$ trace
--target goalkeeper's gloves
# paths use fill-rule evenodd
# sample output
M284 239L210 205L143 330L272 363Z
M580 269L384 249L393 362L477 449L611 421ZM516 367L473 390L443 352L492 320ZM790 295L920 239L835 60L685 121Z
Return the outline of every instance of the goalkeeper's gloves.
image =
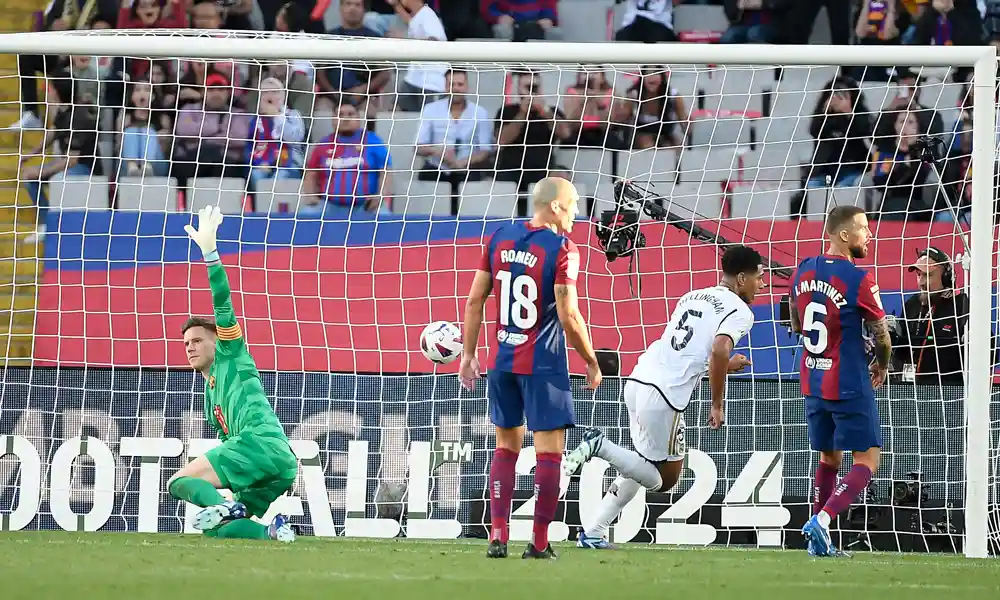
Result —
M213 261L219 259L217 248L217 230L223 219L219 206L207 206L199 211L198 230L190 225L185 225L184 229L201 250L206 261Z

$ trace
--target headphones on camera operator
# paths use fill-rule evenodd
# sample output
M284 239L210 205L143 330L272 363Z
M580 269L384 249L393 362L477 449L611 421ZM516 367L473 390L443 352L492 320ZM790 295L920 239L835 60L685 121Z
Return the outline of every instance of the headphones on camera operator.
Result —
M928 248L916 251L916 260L926 255L933 264L941 265L943 269L942 276L942 284L946 290L953 290L954 286L954 266L950 257L947 253L933 246L929 246ZM907 269L912 272L916 267L911 266Z

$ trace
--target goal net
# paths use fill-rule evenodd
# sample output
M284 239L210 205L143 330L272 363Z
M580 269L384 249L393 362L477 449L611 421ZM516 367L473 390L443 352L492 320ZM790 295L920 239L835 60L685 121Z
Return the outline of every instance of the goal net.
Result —
M64 56L62 70L2 77L5 115L34 110L47 129L5 133L2 285L5 356L0 416L0 528L183 532L190 509L168 497L165 478L216 443L204 416L203 379L188 366L179 327L191 315L212 314L205 267L183 229L200 207L219 204L226 216L218 235L237 315L274 407L302 462L296 486L271 509L289 513L305 534L427 538L483 537L489 509L486 482L494 440L484 387L460 392L453 364L436 368L419 352L418 333L433 320L459 322L485 239L506 222L529 215L531 185L549 173L571 178L583 198L572 237L581 249L580 301L595 344L627 376L642 351L660 335L679 296L720 280L719 250L732 242L752 245L769 259L768 288L753 305L757 324L736 350L751 357L752 369L728 382L727 425L718 432L706 427L709 393L702 385L686 413L687 469L675 490L635 498L611 531L615 542L803 547L799 529L810 513L813 469L798 378L798 346L780 306L796 263L824 251L823 216L833 205L862 205L871 217L876 240L863 264L875 274L886 310L896 316L896 352L888 384L877 392L885 444L882 464L864 500L838 521L838 544L857 549L986 553L988 506L991 537L999 530L996 406L991 414L992 203L995 56L989 48L881 49L880 60L897 64L893 80L859 48L508 44L316 39L223 33L117 31L100 34L21 34L0 36L0 52ZM615 473L597 459L567 481L552 539L567 539L607 489ZM601 426L615 442L630 444L618 378L609 377L595 393L574 386L578 424ZM512 537L530 536L532 447L520 454ZM621 178L647 190L663 216L614 197ZM38 107L16 102L20 87L46 91ZM639 230L646 246L629 253L630 232ZM479 347L484 360L493 329L487 326ZM573 373L583 373L578 356L569 356ZM920 287L935 308L929 321Z

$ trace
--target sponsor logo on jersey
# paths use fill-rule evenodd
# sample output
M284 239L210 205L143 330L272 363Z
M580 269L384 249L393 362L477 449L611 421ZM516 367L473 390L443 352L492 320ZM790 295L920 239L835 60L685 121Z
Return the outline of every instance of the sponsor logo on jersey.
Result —
M519 333L512 333L502 329L499 329L497 333L498 342L515 346L520 345L526 342L528 338L527 334Z
M829 358L819 358L811 356L807 356L805 359L806 368L826 371L832 369L833 364L833 360Z

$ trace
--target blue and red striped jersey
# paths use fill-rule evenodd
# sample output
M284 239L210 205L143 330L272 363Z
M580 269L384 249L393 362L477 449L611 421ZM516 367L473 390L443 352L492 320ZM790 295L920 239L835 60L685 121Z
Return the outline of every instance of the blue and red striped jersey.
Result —
M352 135L346 136L334 133L324 138L313 150L307 162L307 170L320 172L320 188L331 203L348 206L369 196L378 195L380 191L380 184L384 171L392 167L387 144L373 132L362 130Z
M846 400L873 395L863 334L863 322L876 321L885 317L876 283L870 273L844 258L825 255L803 260L792 279L791 295L801 326L804 350L800 365L801 387L804 396L817 397L829 400Z
M479 269L491 273L497 312L496 346L491 346L493 350L489 368L517 374L568 374L568 360L565 336L556 310L555 285L575 284L579 270L579 251L570 239L547 228L532 227L528 222L518 222L501 228L494 233L483 253Z

